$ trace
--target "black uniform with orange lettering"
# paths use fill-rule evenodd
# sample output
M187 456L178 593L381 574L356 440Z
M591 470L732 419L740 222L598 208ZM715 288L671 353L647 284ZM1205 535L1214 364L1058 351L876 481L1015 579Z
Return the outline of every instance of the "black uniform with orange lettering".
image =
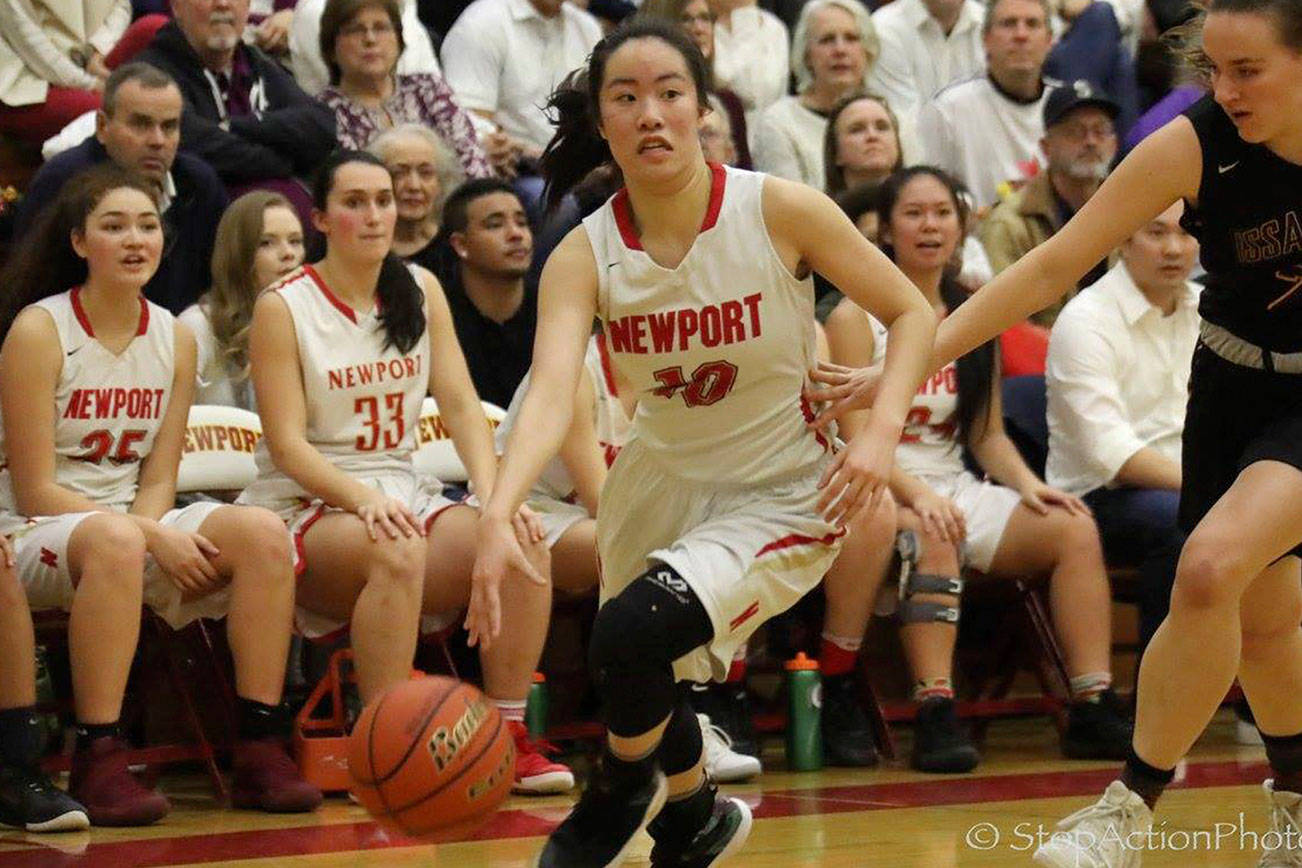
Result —
M1204 319L1265 350L1278 353L1302 352L1302 166L1286 162L1263 145L1244 142L1227 113L1208 96L1185 110L1202 146L1202 173L1196 206L1187 203L1182 225L1201 243L1200 259L1208 277L1199 307ZM1249 464L1270 459L1302 469L1302 376L1237 365L1219 357L1200 341L1194 355L1184 433L1180 523L1190 532ZM1292 552L1302 556L1302 543Z

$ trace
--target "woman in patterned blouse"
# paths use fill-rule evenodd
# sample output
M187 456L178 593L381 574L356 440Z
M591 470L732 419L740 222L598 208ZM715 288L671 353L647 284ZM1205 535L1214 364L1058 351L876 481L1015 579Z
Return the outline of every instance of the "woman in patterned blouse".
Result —
M342 148L363 149L382 131L402 123L417 123L430 127L452 146L467 176L484 177L494 174L468 114L456 104L453 93L441 76L432 73L394 74L397 61L404 47L401 13L397 0L328 0L321 18L320 47L330 73L331 84L318 97L335 111L338 137Z

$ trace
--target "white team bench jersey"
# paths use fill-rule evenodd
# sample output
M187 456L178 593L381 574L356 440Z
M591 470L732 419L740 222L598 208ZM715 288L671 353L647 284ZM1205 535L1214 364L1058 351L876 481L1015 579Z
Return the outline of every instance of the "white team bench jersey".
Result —
M764 175L712 164L712 193L701 231L676 269L661 268L642 248L635 231L627 190L620 191L583 222L596 259L599 288L598 312L603 321L613 363L633 387L638 401L632 436L641 440L665 471L682 478L728 484L753 484L791 474L820 459L830 446L824 437L805 428L813 413L800 394L815 358L813 279L796 280L774 250L761 212Z
M411 461L422 402L428 390L430 357L429 330L425 330L415 345L405 354L392 346L385 348L385 336L378 309L368 312L356 311L333 294L310 265L302 267L265 291L277 293L287 305L293 320L306 400L306 440L332 464L351 475L362 476L389 472L412 473ZM261 494L273 497L307 497L307 493L274 465L264 437L255 450Z
M619 451L629 441L632 424L620 400L610 361L604 334L597 334L590 338L584 360L585 368L593 383L595 396L594 417L597 439L608 467L612 464ZM564 501L571 499L575 492L573 481L561 458L556 455L546 466L532 490L531 494ZM495 431L496 449L499 455L504 455L510 433L514 428L531 378L527 373L513 396L505 418Z
M136 336L118 356L98 342L79 300L80 287L34 303L53 319L64 357L55 392L54 412L55 482L102 505L120 511L128 510L136 495L141 462L149 454L170 401L175 367L175 323L170 312L141 298L139 324ZM6 457L0 476L0 528L7 534L20 520L7 461L7 447L0 427L0 449Z
M962 451L957 441L958 412L958 377L956 364L952 362L923 381L913 399L896 453L896 462L901 469L909 474L922 476L949 475L963 472Z

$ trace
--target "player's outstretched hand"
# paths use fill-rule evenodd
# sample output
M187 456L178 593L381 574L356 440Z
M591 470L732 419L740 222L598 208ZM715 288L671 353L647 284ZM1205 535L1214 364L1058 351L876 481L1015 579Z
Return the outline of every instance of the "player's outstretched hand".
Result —
M839 528L847 527L863 509L875 510L881 501L889 480L899 433L890 426L883 427L873 417L859 434L844 448L835 455L819 482L822 493L817 505L818 511Z
M821 361L817 367L809 372L810 383L805 386L803 394L807 401L819 408L815 416L808 424L811 428L824 428L848 412L870 408L875 399L882 372L881 367L865 368L852 368Z
M214 563L220 552L213 543L198 533L181 531L172 528L160 527L148 540L148 552L163 570L184 593L195 595L203 595L215 589L223 582Z
M500 587L503 577L513 571L521 573L533 581L544 585L547 580L530 563L523 552L517 534L529 534L518 512L509 521L482 514L478 522L476 557L472 572L470 599L464 625L468 632L468 645L488 648L499 634L501 622Z

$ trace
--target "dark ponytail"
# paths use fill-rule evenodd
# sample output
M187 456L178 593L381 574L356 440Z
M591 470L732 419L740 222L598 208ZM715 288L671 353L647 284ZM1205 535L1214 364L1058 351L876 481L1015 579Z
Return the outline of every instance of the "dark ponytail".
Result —
M956 361L958 385L957 418L957 441L964 447L968 446L975 431L983 435L989 420L992 390L995 382L996 338L981 345ZM879 237L889 228L892 213L905 186L914 178L923 175L935 178L946 188L952 199L960 229L960 237L956 255L962 248L962 235L968 212L960 184L946 172L933 166L917 165L896 171L882 182L877 189L877 207L879 223ZM952 263L943 274L940 285L940 296L949 314L971 297L957 279L958 266ZM892 244L880 244L882 251L895 262L896 254Z
M156 186L147 180L118 166L110 161L85 170L66 182L54 199L41 210L29 231L19 240L15 250L0 275L3 299L0 303L0 342L4 339L17 316L28 305L83 284L88 278L87 262L72 248L71 234L85 231L87 219L107 194L119 188L135 189L145 194L157 207L158 195Z
M425 331L424 293L406 264L391 251L384 259L377 279L376 292L379 319L385 334L384 350L391 346L405 354L412 349ZM312 193L314 208L325 212L329 195L333 189L337 173L342 166L354 163L372 165L384 170L387 178L388 170L379 158L367 152L351 150L339 150L331 154L320 167L314 179Z
M551 211L570 190L599 166L612 162L612 153L599 131L599 99L609 58L624 43L633 39L655 38L674 48L683 58L695 87L699 105L704 109L708 106L710 74L708 63L695 44L678 25L649 16L635 15L626 20L596 44L585 67L570 73L548 100L546 108L549 120L557 129L539 161L545 182L545 203Z

